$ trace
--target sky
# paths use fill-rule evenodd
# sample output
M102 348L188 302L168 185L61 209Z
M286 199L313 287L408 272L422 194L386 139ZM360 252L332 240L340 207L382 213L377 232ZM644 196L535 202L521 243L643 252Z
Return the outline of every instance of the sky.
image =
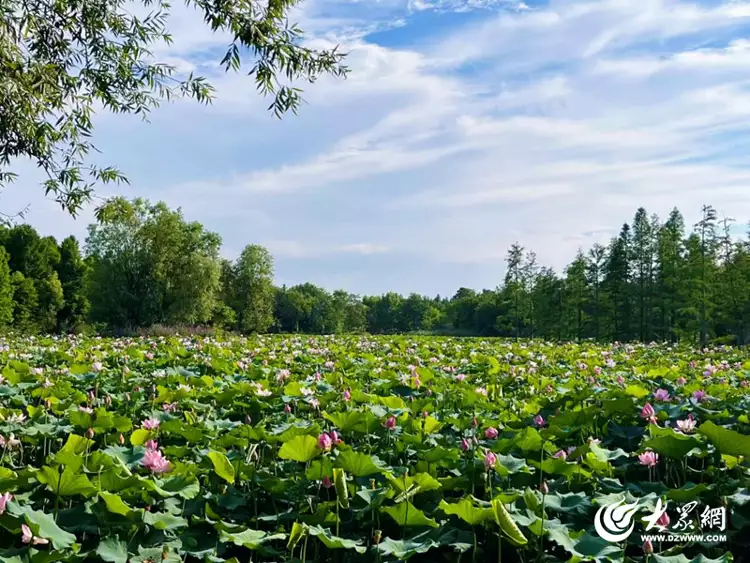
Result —
M209 107L184 99L160 107L147 124L132 116L97 114L94 137L103 164L115 164L132 184L99 190L98 196L122 195L164 201L222 236L224 256L234 259L246 244L263 244L274 254L277 284L312 282L331 290L341 288L364 295L390 291L451 295L460 287L493 288L503 281L507 248L516 241L536 253L538 262L561 270L579 248L607 242L640 206L664 218L677 205L690 225L696 222L704 203L737 220L740 235L750 216L750 2L654 0L550 0L546 2L506 0L307 0L292 12L311 47L341 46L351 71L345 80L327 77L304 87L306 103L297 115L278 120L265 110L271 101L256 93L254 81L242 73L226 73L217 67L230 38L210 32L194 10L176 2L169 25L175 41L154 51L160 60L207 77L216 88L216 100ZM0 194L0 205L6 213L30 205L26 220L44 234L84 238L95 207L91 205L75 221L42 195L39 173L21 163L17 182Z

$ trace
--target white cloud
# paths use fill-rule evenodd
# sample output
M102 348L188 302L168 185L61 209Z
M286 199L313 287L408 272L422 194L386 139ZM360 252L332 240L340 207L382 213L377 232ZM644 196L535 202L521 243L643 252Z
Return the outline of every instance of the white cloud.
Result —
M339 245L329 245L322 243L318 244L312 243L306 243L294 240L279 240L274 239L264 241L263 243L273 255L286 258L302 258L307 259L335 255L366 255L384 254L390 252L389 248L383 245L370 243L355 243Z
M616 59L598 61L594 68L594 72L604 74L614 74L621 77L640 78L648 77L661 72L694 72L698 71L711 74L740 71L750 69L750 41L742 38L729 43L726 48L703 48L677 53L671 56Z
M205 140L206 149L227 136L237 141L222 144L234 157L218 158L198 174L180 173L199 154L187 153L166 163L175 178L165 185L153 184L151 199L164 198L223 234L228 248L237 249L250 242L264 242L283 264L314 257L327 260L326 283L349 280L348 263L373 264L368 277L378 279L375 262L404 256L436 265L445 276L423 275L424 291L450 292L458 285L476 286L477 280L501 280L506 247L517 240L538 252L540 262L561 268L580 246L608 240L640 205L664 216L677 204L692 223L702 203L710 203L743 221L750 217L750 169L746 162L750 124L750 45L741 28L750 18L748 2L691 2L676 0L552 0L545 6L519 10L515 3L389 0L377 3L312 0L298 11L302 27L313 32L307 44L323 48L343 41L353 72L345 82L327 78L304 88L308 106L282 123L269 120L251 79L233 74L213 76L219 98L211 109L181 102L168 110L183 126L164 142L181 143L186 135ZM180 39L168 55L181 64L204 64L195 52L220 46L225 39L205 32L202 22L180 12L175 22ZM423 11L452 11L477 7L470 24L430 32ZM387 46L375 44L369 32L407 25Z

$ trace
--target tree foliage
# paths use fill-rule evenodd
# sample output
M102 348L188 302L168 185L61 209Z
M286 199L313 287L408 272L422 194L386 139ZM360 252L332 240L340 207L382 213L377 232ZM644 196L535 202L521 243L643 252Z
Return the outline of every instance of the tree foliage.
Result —
M74 215L90 197L97 183L125 181L125 176L114 167L97 165L88 155L95 149L91 139L93 130L92 115L99 105L112 112L145 116L161 102L179 96L188 96L209 103L215 91L203 77L178 75L174 67L154 58L153 47L172 41L169 32L170 4L165 0L143 0L132 2L121 0L86 1L72 0L4 0L0 5L0 183L13 179L10 167L17 158L28 158L47 174L43 190ZM300 0L275 0L265 3L248 0L221 1L187 0L187 5L199 11L210 30L230 35L230 45L221 63L227 70L241 70L243 58L250 58L249 72L261 93L273 98L269 109L278 117L299 107L302 96L294 81L312 82L324 74L344 75L347 70L337 49L313 50L301 44L302 30L287 21L287 14Z
M146 326L157 323L177 324L186 323L195 324L204 323L211 319L217 299L221 272L219 258L220 237L214 233L206 231L197 223L185 221L180 210L172 211L164 203L152 204L139 198L130 203L122 198L112 201L101 215L99 222L90 226L86 246L91 267L90 280L90 293L93 321L126 328Z
M234 286L232 290L232 300L234 305L239 327L243 332L265 332L274 324L274 312L275 292L273 284L273 260L270 254L264 247L257 245L247 245L234 265Z
M430 333L570 340L690 342L696 344L716 342L746 344L750 338L750 236L742 240L729 217L720 219L712 208L704 207L699 221L687 232L683 216L675 208L664 222L638 208L632 224L624 224L608 244L594 244L589 250L580 249L561 273L537 263L536 254L517 243L508 250L506 278L494 290L461 288L450 298L388 292L382 295L359 296L342 290L331 291L311 283L274 287L274 259L264 246L249 244L234 262L220 256L220 237L162 203L116 198L99 210L97 224L91 225L83 254L73 236L58 245L52 237L42 237L28 224L0 230L0 324L26 332L78 330L88 325L113 330L148 328L153 325L206 325L247 333L279 332L288 333Z

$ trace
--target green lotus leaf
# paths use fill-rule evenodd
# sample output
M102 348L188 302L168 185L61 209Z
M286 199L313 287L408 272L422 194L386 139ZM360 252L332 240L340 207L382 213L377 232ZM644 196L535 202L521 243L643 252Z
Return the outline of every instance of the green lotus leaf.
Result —
M321 452L316 439L309 435L301 435L293 438L282 445L278 454L281 459L292 460L305 463L318 456Z
M210 460L217 475L229 483L234 483L235 479L235 468L225 454L216 451L212 451L207 454L207 456Z

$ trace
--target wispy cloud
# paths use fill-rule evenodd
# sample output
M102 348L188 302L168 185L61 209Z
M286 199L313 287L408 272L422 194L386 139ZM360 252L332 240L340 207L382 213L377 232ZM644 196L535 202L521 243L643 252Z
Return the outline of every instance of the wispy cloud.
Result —
M324 256L339 255L371 255L389 253L389 248L383 245L368 243L355 243L339 245L311 244L293 240L268 240L263 243L275 256L285 258L319 258Z

